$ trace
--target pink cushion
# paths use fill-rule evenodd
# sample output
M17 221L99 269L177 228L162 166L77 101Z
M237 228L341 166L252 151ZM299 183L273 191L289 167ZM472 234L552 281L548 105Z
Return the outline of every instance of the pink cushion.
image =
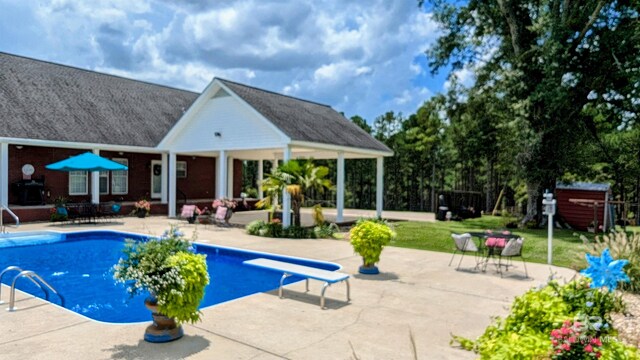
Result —
M506 239L502 238L488 237L485 243L485 245L488 247L505 247Z
M225 220L227 212L227 208L225 207L219 206L216 210L215 218L218 220Z
M196 206L194 205L184 205L182 209L181 217L186 217L184 218L191 217L194 215L194 214Z

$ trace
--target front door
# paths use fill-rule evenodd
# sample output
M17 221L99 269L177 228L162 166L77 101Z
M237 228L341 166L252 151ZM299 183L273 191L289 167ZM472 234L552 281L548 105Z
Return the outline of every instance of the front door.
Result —
M162 162L159 160L151 160L151 198L156 199L161 198L162 184Z

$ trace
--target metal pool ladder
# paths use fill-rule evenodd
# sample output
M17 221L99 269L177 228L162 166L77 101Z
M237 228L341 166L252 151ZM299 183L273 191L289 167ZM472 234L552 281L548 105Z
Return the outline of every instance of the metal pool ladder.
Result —
M33 283L45 293L45 299L49 301L49 293L48 289L59 297L62 306L64 307L64 299L62 295L54 289L54 288L35 272L30 270L24 270L19 267L15 266L9 266L3 270L0 274L0 283L2 282L2 278L4 274L10 271L18 271L19 273L14 277L11 285L10 294L10 298L9 307L6 309L9 311L15 311L15 286L18 279L25 277ZM4 303L1 299L1 293L2 287L0 284L0 304Z
M20 222L18 216L14 213L7 207L3 205L0 205L0 233L5 233L6 231L6 227L3 222L3 211L7 211L12 218L14 219L16 229L20 224Z

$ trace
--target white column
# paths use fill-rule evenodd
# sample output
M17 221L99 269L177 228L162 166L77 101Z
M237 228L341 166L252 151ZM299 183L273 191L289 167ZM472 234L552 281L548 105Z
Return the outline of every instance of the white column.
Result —
M9 154L8 143L0 143L0 205L8 207L8 195L9 183L8 179L9 175Z
M162 153L161 156L161 204L168 204L168 181L169 183L168 174L168 153Z
M228 162L227 173L227 193L226 197L230 199L234 198L233 194L234 186L234 158L230 156L229 155L227 162Z
M100 172L98 171L92 171L91 173L90 171L91 187L91 202L94 204L99 204L100 200L100 191L99 186ZM93 149L93 154L98 155L99 157L100 151L101 150L97 149Z
M176 153L170 151L168 158L168 217L176 217L176 210L177 206L176 202L177 188L177 177L176 173L177 157Z
M284 228L291 227L291 217L290 213L291 207L290 194L284 188L282 196L282 209L283 219L282 223ZM291 157L291 150L288 145L284 147L283 154L283 162L285 163L289 161Z
M217 161L218 168L216 173L217 177L217 198L222 198L226 197L227 191L227 156L226 151L220 149L219 154Z
M277 156L272 162L272 171L273 171L277 170L279 163ZM276 195L273 200L272 198L272 205L274 209L277 208L278 204L278 198Z
M344 152L340 151L337 158L337 182L336 203L337 209L336 222L343 222L344 198L344 175L345 171Z
M263 199L264 197L264 193L262 187L262 182L264 178L264 164L262 159L261 158L258 162L258 173L257 184L256 184L258 191L258 195L259 199Z
M378 157L376 167L376 216L381 219L383 208L383 200L384 178L384 169L383 165L384 157Z

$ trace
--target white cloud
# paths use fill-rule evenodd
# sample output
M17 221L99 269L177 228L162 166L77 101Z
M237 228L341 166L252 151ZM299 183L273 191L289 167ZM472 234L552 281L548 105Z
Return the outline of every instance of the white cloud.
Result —
M214 75L328 104L350 116L358 114L370 120L390 110L407 114L413 111L441 85L424 83L427 75L421 63L415 61L435 38L438 29L430 14L423 12L412 1L320 2L310 0L288 1L246 0L203 2L194 0L164 1L97 0L90 2L52 0L27 6L37 21L34 25L45 37L37 51L26 55L201 92ZM9 13L18 6L6 0L0 0L0 12ZM16 36L31 36L25 32L15 29ZM9 45L0 38L0 51ZM467 73L459 72L459 78L471 78Z

